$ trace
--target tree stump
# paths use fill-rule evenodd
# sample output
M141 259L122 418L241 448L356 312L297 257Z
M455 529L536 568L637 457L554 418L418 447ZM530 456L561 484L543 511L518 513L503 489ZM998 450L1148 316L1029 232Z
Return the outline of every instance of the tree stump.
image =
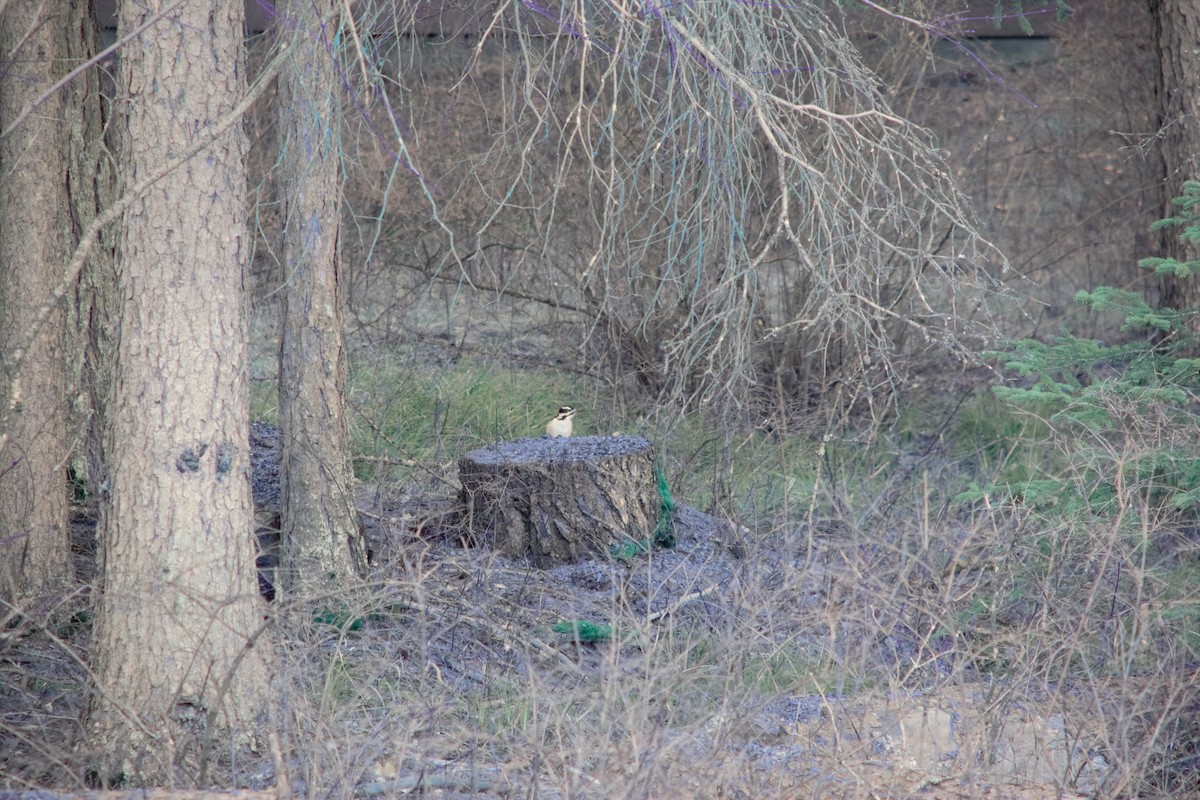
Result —
M458 461L467 526L472 542L491 546L510 557L527 556L538 567L574 562L585 558L608 555L612 546L653 536L661 506L657 486L653 445L639 436L522 439L502 442L469 452Z

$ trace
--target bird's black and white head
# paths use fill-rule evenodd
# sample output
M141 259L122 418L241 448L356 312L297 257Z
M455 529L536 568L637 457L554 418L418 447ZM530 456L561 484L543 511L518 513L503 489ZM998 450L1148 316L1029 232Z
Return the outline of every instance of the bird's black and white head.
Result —
M573 427L572 418L576 412L574 408L570 406L561 406L556 416L550 420L546 427L546 432L548 436L555 437L568 437L572 435L573 431Z

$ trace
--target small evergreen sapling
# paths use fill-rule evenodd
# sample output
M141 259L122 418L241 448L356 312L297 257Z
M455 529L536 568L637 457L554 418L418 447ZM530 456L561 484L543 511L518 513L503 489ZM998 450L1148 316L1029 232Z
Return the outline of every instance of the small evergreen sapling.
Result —
M1086 510L1093 513L1110 513L1133 486L1155 504L1179 511L1195 512L1200 503L1200 360L1192 356L1200 344L1196 326L1200 309L1153 309L1137 294L1107 286L1078 293L1076 301L1099 312L1116 311L1123 316L1122 332L1145 336L1115 345L1065 334L1047 343L1030 339L1012 341L1006 349L992 354L1006 368L1035 381L1032 385L996 387L997 396L1021 408L1046 415L1067 462L1065 469L1021 485L992 486L990 490L1041 507L1057 507L1065 513ZM1200 181L1187 181L1182 196L1173 201L1180 213L1154 223L1153 229L1182 227L1181 240L1200 244ZM1200 261L1181 261L1171 258L1146 258L1139 261L1141 267L1185 279L1196 279Z

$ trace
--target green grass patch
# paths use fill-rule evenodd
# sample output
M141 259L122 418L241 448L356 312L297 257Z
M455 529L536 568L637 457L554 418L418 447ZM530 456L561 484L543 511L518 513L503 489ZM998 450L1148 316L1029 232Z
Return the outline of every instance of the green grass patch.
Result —
M409 473L413 462L440 461L495 441L544 435L544 426L562 404L574 404L580 409L575 421L578 436L593 433L588 399L597 400L596 392L572 376L549 372L499 368L464 359L445 369L432 369L385 357L359 366L351 373L349 391L352 413L351 435L358 479L401 478Z
M949 441L955 454L978 480L1015 487L1029 484L1048 470L1065 467L1065 459L1056 455L1051 428L1037 409L1021 410L995 396L991 391L976 391L962 406L950 431Z
M698 413L659 426L627 410L606 388L579 376L552 371L502 367L465 359L444 368L432 369L392 356L355 366L350 377L352 451L356 458L355 475L361 480L406 478L420 464L450 460L467 451L495 441L543 435L545 423L562 404L570 404L580 410L575 418L576 435L637 434L655 442L671 491L698 507L708 507L718 498L731 498L742 511L775 513L809 503L817 476L815 455L819 445L804 435L777 436L755 431L738 434Z
M671 480L671 491L701 509L731 503L732 510L745 517L787 515L809 507L819 474L818 443L806 434L774 435L759 431L735 432L695 414L672 426L667 436L658 441L661 459Z
M788 644L767 652L751 652L746 655L742 675L743 684L750 689L768 694L785 693L823 693L830 690L836 683L835 676L830 673L831 667L809 649L796 644Z

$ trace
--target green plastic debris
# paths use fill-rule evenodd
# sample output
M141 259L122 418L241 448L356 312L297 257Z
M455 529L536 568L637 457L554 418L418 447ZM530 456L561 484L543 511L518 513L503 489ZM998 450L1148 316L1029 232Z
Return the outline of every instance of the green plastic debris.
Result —
M316 624L326 625L337 628L344 631L356 632L362 629L365 623L363 619L359 617L353 617L346 612L322 611L314 614L313 621Z
M676 543L674 528L674 518L675 502L671 493L664 473L660 466L656 465L655 469L660 505L659 519L654 532L653 541L654 545L663 548L673 548Z
M620 560L628 560L640 555L650 552L651 544L649 538L644 538L639 540L627 539L618 545L614 545L610 547L610 553L613 558Z
M564 634L569 634L573 640L582 643L591 643L610 640L613 635L613 626L605 623L598 623L585 620L565 621L554 624L552 629L555 633Z
M627 539L620 544L610 546L610 555L617 560L628 560L650 552L654 548L673 548L677 544L674 529L674 511L676 506L663 470L656 465L655 474L660 504L658 519L652 536L639 539Z

